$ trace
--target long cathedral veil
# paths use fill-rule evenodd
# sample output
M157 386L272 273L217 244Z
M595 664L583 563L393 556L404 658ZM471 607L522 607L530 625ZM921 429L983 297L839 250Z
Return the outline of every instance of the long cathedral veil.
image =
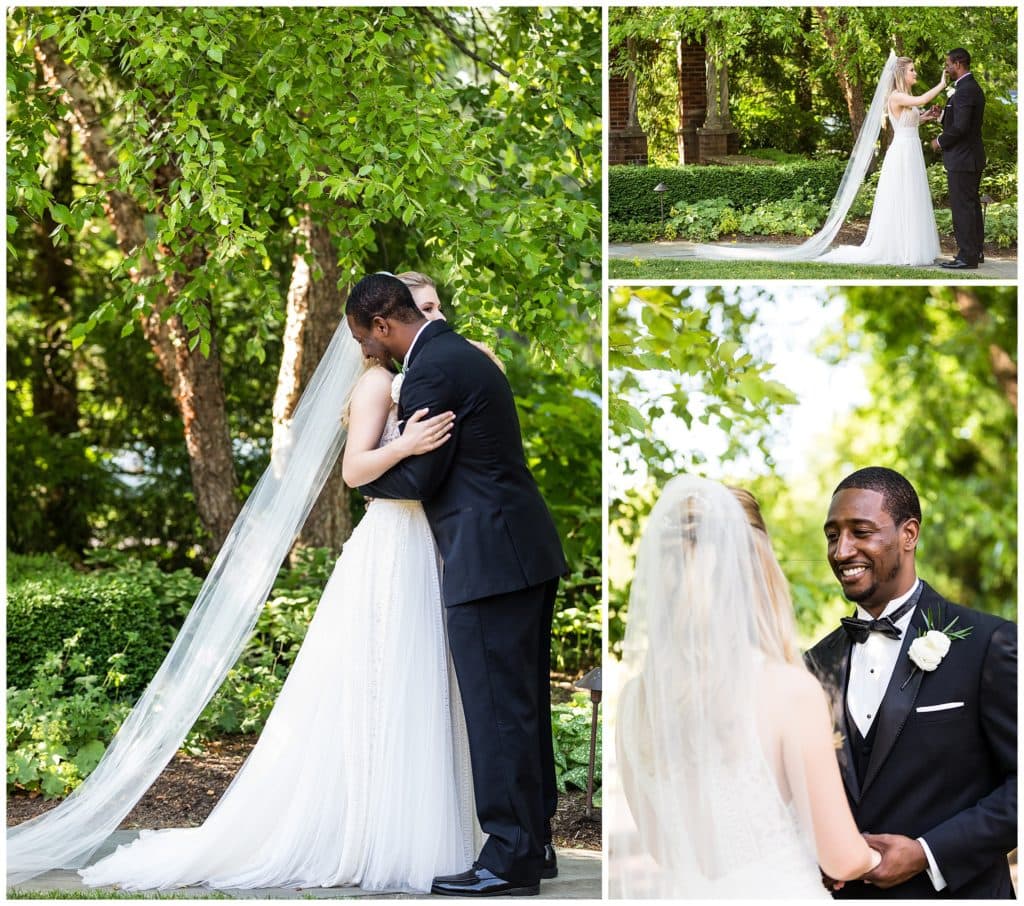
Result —
M327 479L342 448L346 433L342 420L342 404L363 369L363 356L343 318L296 408L287 437L243 506L167 656L111 743L97 767L65 801L52 810L7 831L7 884L18 884L52 868L80 868L115 829L164 768L243 650L281 565Z
M693 256L701 259L728 260L809 261L824 255L837 235L862 184L874 155L875 145L885 118L890 94L892 90L897 57L895 52L890 52L879 79L870 105L850 156L849 160L825 221L820 230L798 246L786 248L766 248L753 245L723 245L697 244L693 250Z
M767 664L793 664L793 610L778 608L772 592L775 555L761 553L744 512L732 493L718 482L681 475L667 483L649 517L638 548L622 656L609 702L615 727L614 770L605 770L611 895L616 898L684 898L761 897L772 887L772 874L798 866L818 886L810 827L785 801L763 747L757 691ZM789 788L795 805L804 799L800 779Z

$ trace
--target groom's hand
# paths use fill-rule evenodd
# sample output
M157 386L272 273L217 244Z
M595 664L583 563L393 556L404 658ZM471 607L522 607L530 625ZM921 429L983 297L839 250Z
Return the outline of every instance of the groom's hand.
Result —
M869 846L882 854L882 860L877 867L864 876L863 880L880 888L885 889L903 883L926 869L928 864L923 848L917 840L902 835L876 834L864 833L864 838Z
M832 892L842 889L845 884L845 881L839 881L830 877L822 871L819 868L822 884L827 891Z

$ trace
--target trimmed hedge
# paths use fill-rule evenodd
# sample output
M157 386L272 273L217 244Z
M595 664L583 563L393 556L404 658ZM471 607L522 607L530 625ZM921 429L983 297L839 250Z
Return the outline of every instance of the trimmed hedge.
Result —
M56 558L33 557L23 558L8 554L7 669L9 687L26 688L32 681L34 669L49 653L62 651L64 640L83 630L74 651L83 657L92 659L92 671L102 677L107 672L109 656L125 651L117 669L129 676L122 689L132 694L140 693L155 673L171 643L184 613L202 582L186 570L166 575L150 564L80 573Z
M829 159L780 165L708 166L692 166L673 168L619 166L609 167L609 217L611 222L660 222L661 206L658 194L652 190L659 183L664 183L668 189L664 194L664 206L667 217L672 206L717 198L727 198L737 207L745 207L768 201L780 201L788 198L807 183L831 198L837 189L846 165L844 160Z

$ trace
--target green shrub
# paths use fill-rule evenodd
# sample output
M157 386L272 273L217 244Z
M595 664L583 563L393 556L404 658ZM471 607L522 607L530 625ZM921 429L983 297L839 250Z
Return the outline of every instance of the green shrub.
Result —
M599 556L594 556L577 563L571 575L560 584L560 599L553 615L552 626L552 669L564 673L579 675L600 664L602 645L601 584L601 564Z
M652 223L640 221L616 222L610 221L608 225L608 234L609 242L653 242L662 237L662 226L660 222Z
M820 193L831 199L838 187L845 165L845 161L832 158L791 164L746 166L687 166L675 168L620 166L609 168L609 222L660 222L661 212L659 197L653 190L658 183L664 183L669 189L664 194L665 211L675 206L724 197L736 208L789 199L800 188L810 185L816 194Z
M587 788L592 712L592 705L588 693L577 692L570 703L552 706L552 727L557 789L563 794L569 785L585 792ZM599 718L596 739L594 786L594 805L601 807L602 724Z
M727 198L714 198L697 201L687 205L673 206L666 230L666 238L682 238L697 242L713 241L724 233L734 232L738 227L737 214Z
M1003 163L989 164L983 173L980 188L981 195L989 194L996 202L1003 201L1017 202L1017 166L1014 162L1009 164Z
M995 244L1000 248L1008 248L1016 245L1018 232L1018 212L1016 203L995 203L989 205L985 217L985 240Z
M124 687L127 694L140 694L160 664L180 624L182 602L192 603L201 581L185 570L166 575L150 564L136 563L85 573L75 571L57 558L24 558L9 554L8 562L14 566L8 586L7 627L7 666L9 686L23 688L32 682L37 666L50 654L61 651L65 639L78 634L77 652L97 664L105 664L112 655L126 650L120 669L126 676Z
M131 647L139 643L137 635L130 632L126 650L112 654L101 667L79 649L83 633L77 632L63 642L59 650L46 655L35 667L32 678L25 688L9 689L7 695L7 788L42 792L46 799L62 796L74 789L94 768L130 709L131 697L122 695L125 676L121 666Z
M995 244L998 248L1008 248L1017 244L1017 205L1009 203L994 203L989 205L985 217L985 241ZM935 211L935 217L938 231L944 235L953 236L951 209L943 208Z

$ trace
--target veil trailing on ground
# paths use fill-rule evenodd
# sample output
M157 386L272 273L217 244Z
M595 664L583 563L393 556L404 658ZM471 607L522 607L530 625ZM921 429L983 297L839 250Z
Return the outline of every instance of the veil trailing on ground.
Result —
M731 246L700 244L695 247L694 256L702 259L728 260L810 261L825 254L838 233L861 186L874 155L874 148L886 115L888 100L894 86L894 78L897 56L891 52L883 68L870 105L850 156L848 163L822 228L797 247L768 249L754 245L739 245Z
M629 898L708 898L755 896L783 873L805 875L818 886L811 835L789 801L802 799L800 790L780 791L779 775L766 753L758 691L767 663L790 664L798 657L791 647L793 614L773 591L778 566L770 552L762 553L742 508L730 491L716 482L682 475L668 482L650 515L638 549L622 655L611 703L615 726L614 770L605 772L611 896Z
M343 318L298 404L286 439L244 504L166 658L89 777L57 808L7 831L7 883L19 883L52 868L80 868L115 829L164 768L240 654L253 629L283 561L336 462L346 435L342 420L342 404L363 369L363 356Z

